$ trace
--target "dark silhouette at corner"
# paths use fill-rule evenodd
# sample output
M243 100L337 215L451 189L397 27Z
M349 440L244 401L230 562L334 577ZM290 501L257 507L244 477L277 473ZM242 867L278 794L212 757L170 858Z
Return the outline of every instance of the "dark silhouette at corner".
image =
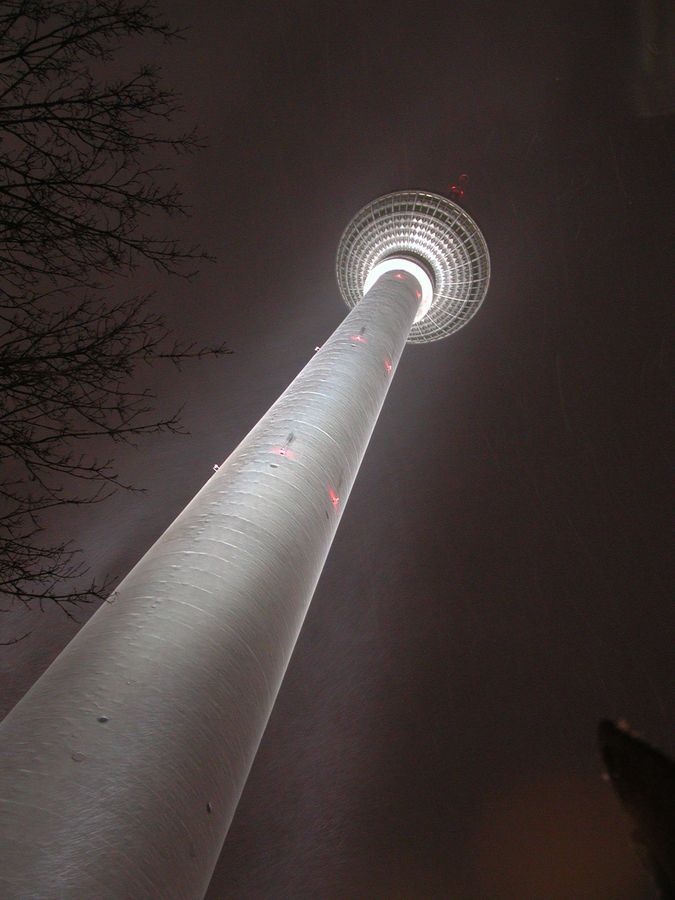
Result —
M653 875L661 898L675 898L675 763L661 752L648 744L623 722L601 721L599 728L599 742L608 777L622 805L633 823L632 837L639 855Z

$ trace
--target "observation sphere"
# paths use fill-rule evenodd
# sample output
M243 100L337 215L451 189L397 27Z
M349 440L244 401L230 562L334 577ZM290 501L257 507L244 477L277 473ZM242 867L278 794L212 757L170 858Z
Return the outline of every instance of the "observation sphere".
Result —
M338 246L336 268L339 287L347 306L353 308L362 298L366 278L375 265L388 257L401 256L418 260L426 266L434 284L433 300L427 313L412 326L408 340L412 343L425 343L444 338L460 328L476 313L487 291L490 274L489 254L483 235L474 221L460 206L443 196L423 191L400 191L383 196L366 205L356 214L343 233Z

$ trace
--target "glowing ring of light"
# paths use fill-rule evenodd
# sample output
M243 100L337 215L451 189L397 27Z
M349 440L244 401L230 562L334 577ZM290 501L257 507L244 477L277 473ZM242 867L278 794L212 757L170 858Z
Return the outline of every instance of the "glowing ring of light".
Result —
M418 322L425 316L431 306L433 298L433 284L428 274L421 265L411 260L393 257L384 260L373 267L366 278L363 288L364 296L382 275L391 271L405 271L414 276L420 285L422 295L416 315L413 321Z

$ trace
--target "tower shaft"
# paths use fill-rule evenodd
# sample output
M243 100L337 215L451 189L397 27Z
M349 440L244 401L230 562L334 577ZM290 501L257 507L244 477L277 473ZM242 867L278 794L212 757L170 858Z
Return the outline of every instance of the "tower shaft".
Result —
M418 308L420 284L409 272L384 274L248 435L4 721L0 729L0 888L2 898L195 898L205 893L327 554Z

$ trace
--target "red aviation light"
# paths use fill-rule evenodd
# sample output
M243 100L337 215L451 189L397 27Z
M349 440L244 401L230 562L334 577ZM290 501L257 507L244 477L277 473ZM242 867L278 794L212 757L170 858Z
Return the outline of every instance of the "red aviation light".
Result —
M459 198L464 197L466 184L468 183L469 177L467 173L462 173L458 178L457 182L450 185L450 193Z
M328 494L333 507L337 510L339 503L340 498L339 497L331 486L329 484L328 489Z
M384 367L387 373L387 374L391 374L393 366L391 359L389 357L385 357L384 360Z
M271 447L271 452L279 456L285 457L293 461L296 457L295 453L290 449L286 447Z
M400 272L397 272L394 277L399 280L407 280L407 275L404 274Z
M353 335L349 338L354 342L366 344L368 343L368 339L363 336L364 335L358 334L360 335Z

